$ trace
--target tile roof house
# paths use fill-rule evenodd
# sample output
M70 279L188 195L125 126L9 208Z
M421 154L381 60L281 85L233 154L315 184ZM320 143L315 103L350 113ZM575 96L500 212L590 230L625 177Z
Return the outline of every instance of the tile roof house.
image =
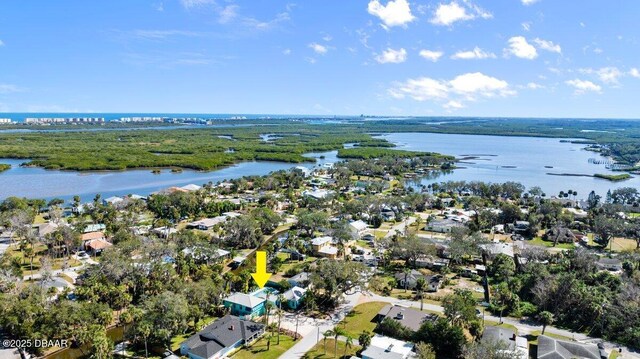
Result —
M180 354L191 359L216 359L224 357L233 350L256 340L265 332L265 325L241 319L235 316L228 315L217 320L185 341L180 345Z
M538 344L537 359L571 359L575 358L586 359L598 359L607 358L608 356L595 345L591 344L583 344L575 342L562 341L542 335L538 337Z

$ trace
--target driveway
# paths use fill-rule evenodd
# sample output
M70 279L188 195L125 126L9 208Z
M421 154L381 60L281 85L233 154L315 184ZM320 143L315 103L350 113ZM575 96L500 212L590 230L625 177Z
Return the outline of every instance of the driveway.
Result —
M332 329L359 303L361 296L360 292L345 296L343 304L341 305L325 319L316 319L300 315L298 319L298 332L302 337L297 343L286 352L280 356L280 359L296 359L301 358L323 338L322 333ZM296 327L296 315L288 315L282 318L282 327L288 330L295 331Z

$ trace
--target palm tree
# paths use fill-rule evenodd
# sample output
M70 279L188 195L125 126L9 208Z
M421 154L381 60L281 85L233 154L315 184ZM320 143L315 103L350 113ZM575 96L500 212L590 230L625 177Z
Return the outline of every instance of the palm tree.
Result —
M148 323L144 322L138 327L138 331L142 337L144 341L145 351L145 358L148 358L148 340L151 334L152 329L150 325Z
M345 335L345 331L342 329L338 327L337 327L333 329L334 342L335 345L334 350L334 358L337 357L338 343L339 342L338 338L341 336Z
M367 348L370 345L371 341L371 333L368 331L363 331L360 335L358 339L360 346L362 346L363 350Z
M541 334L544 335L547 326L552 324L554 321L554 317L552 313L547 311L543 311L538 314L537 319L542 323L543 327Z
M404 274L404 288L405 292L407 292L408 286L408 277L411 272L412 271L408 268L406 268L403 270Z
M327 351L326 346L327 338L333 335L333 331L332 330L328 330L323 333L324 354L326 355Z
M424 290L426 289L427 285L426 280L422 277L421 277L417 279L417 280L415 288L416 289L416 293L420 300L420 309L422 312L423 308L423 298Z
M277 341L277 345L281 344L280 343L281 320L282 312L282 303L286 301L286 297L285 299L284 295L280 294L278 298L278 301L280 306L277 312L278 316L278 324Z
M353 338L349 335L347 335L346 338L345 343L345 347L343 357L346 357L347 350L353 346Z

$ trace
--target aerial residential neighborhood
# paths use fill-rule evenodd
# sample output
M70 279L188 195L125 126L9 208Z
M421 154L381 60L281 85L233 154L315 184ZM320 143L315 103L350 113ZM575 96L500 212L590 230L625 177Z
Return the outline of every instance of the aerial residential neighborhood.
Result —
M335 1L248 0L0 0L0 359L640 359L640 0L359 0Z
M289 358L311 357L408 358L476 356L489 351L522 358L602 358L629 354L633 343L611 321L626 304L618 300L638 272L635 208L631 203L640 197L634 188L614 189L604 201L592 193L587 202L569 201L512 182L493 186L478 182L448 182L416 189L404 186L403 173L437 169L447 164L448 158L423 157L404 159L385 157L334 163L331 168L316 166L305 174L296 169L201 186L191 185L143 196L128 196L73 204L82 211L67 209L62 201L41 202L9 197L1 205L3 216L3 282L3 302L2 328L25 322L19 306L58 303L50 308L64 324L64 311L71 308L88 316L80 327L63 332L39 320L21 330L24 336L37 336L42 330L56 337L76 337L78 330L93 331L87 341L73 344L95 351L103 350L127 357L243 358L253 355ZM249 275L257 271L256 252L266 251L268 280L262 288ZM22 354L53 357L69 348L19 348ZM363 181L385 184L362 191L357 185ZM118 345L99 348L97 343L107 338ZM586 301L575 293L592 293L593 299ZM587 217L575 217L576 210L588 212ZM324 192L326 196L305 196L310 192ZM609 298L603 308L597 298Z

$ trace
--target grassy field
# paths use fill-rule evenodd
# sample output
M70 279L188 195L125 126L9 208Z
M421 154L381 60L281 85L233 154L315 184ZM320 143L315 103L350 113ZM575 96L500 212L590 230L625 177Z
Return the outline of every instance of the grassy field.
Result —
M303 356L304 359L323 359L344 358L348 358L353 355L355 355L362 348L354 344L351 347L347 348L345 342L339 341L338 340L337 353L335 349L335 344L336 344L334 339L327 339L325 348L325 342L322 338L314 347Z
M610 245L613 252L614 251L619 252L628 251L632 251L637 249L637 245L635 241L635 240L624 238L616 238L614 239L613 239Z
M339 325L342 328L346 331L346 333L356 339L363 331L373 331L376 325L373 320L377 313L388 303L380 302L371 302L357 305L353 311L349 313Z
M46 254L47 248L44 244L37 244L34 248L34 254L33 261L30 257L25 257L25 252L21 251L17 246L10 246L6 253L10 256L18 258L21 260L21 267L25 276L38 273L41 268L41 264L40 259ZM79 266L83 263L73 258L58 258L51 261L51 270L57 270L62 269L66 262L69 268Z
M236 359L248 359L252 358L269 359L274 359L279 357L296 343L292 337L281 334L280 337L280 344L277 346L277 338L275 335L269 339L271 342L269 350L267 350L267 341L269 340L267 334L249 347L241 349L232 355L231 358Z
M571 249L575 248L575 245L571 243L558 243L555 247L553 246L553 242L548 241L544 241L541 237L535 237L534 239L527 241L527 244L538 246L550 247L563 249Z

